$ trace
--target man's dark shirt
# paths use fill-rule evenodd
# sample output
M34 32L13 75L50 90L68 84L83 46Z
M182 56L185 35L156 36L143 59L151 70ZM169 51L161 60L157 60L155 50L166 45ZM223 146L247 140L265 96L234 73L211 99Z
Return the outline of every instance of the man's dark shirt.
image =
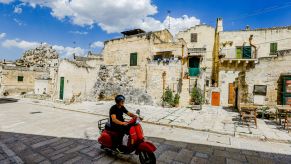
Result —
M116 115L116 119L120 121L124 122L123 113L127 114L128 112L125 107L118 108L117 105L113 105L110 109L109 116L110 118L110 122L111 126L121 126L117 124L115 124L112 120L111 115L114 114Z

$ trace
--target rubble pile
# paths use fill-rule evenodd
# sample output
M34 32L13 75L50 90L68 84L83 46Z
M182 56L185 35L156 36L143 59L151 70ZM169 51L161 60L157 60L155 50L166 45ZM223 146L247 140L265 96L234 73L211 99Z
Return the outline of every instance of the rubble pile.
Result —
M153 105L153 102L151 96L147 94L144 90L139 88L135 88L134 85L133 78L129 75L127 66L109 66L102 65L100 68L97 79L97 81L94 87L94 95L100 100L113 100L116 95L121 94L125 96L126 98L126 102L130 103L148 105Z
M18 62L20 64L29 65L27 66L35 65L43 67L50 66L47 64L49 64L48 60L54 59L58 59L59 57L59 56L56 50L52 48L52 46L45 44L41 44L41 45L37 47L34 49L32 49L25 51L22 57Z

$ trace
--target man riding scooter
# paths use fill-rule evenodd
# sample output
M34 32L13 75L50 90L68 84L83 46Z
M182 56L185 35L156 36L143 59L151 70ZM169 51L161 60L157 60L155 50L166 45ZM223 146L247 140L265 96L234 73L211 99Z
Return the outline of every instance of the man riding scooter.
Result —
M126 154L130 154L134 152L137 156L138 154L141 164L156 164L156 158L154 152L156 151L156 147L149 141L145 140L141 124L142 119L131 113L127 111L124 105L125 98L121 94L115 97L116 104L111 107L109 114L109 118L110 122L109 123L107 118L98 121L98 127L101 133L100 137L98 137L98 141L101 145L101 149L112 152L116 152ZM129 116L133 118L125 123L123 116L123 112ZM127 143L123 145L122 142L124 134L128 134ZM139 117L140 115L140 111L139 108L136 112Z
M120 136L114 140L114 145L116 145L116 149L118 152L122 152L123 151L120 145L122 145L122 141L124 134L128 134L129 130L130 127L129 127L127 122L124 121L123 113L124 115L124 113L133 118L134 118L138 117L136 115L129 112L127 110L124 106L125 101L125 97L122 95L117 95L115 98L115 100L116 104L111 107L110 110L109 114L110 122L112 129L120 134Z

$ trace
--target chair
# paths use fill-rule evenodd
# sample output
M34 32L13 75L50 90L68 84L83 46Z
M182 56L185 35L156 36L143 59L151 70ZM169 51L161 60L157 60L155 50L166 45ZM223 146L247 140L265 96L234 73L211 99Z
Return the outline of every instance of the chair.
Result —
M282 124L283 121L284 128L285 130L286 126L286 113L288 113L284 111L280 111L277 106L276 109L276 120L277 122L279 118L279 125L283 125ZM289 107L289 105L282 105L282 107ZM288 116L287 117L288 119Z
M289 133L291 129L291 111L287 111L289 112L285 112L284 127L284 128L288 130Z
M257 129L257 107L250 104L242 104L240 105L240 109L241 119L244 126L244 123L251 122L251 120L253 120L255 124L255 125Z

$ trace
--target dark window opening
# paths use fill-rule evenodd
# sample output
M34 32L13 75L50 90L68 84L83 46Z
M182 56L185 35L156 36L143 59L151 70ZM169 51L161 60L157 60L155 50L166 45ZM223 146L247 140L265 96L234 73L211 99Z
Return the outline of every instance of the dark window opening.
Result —
M22 76L18 76L17 78L18 82L23 82L24 77Z
M267 86L265 85L254 85L254 87L253 94L256 95L261 95L266 96L267 92Z
M130 66L137 66L137 53L131 53L130 56Z
M191 42L197 42L198 38L197 33L191 33Z

